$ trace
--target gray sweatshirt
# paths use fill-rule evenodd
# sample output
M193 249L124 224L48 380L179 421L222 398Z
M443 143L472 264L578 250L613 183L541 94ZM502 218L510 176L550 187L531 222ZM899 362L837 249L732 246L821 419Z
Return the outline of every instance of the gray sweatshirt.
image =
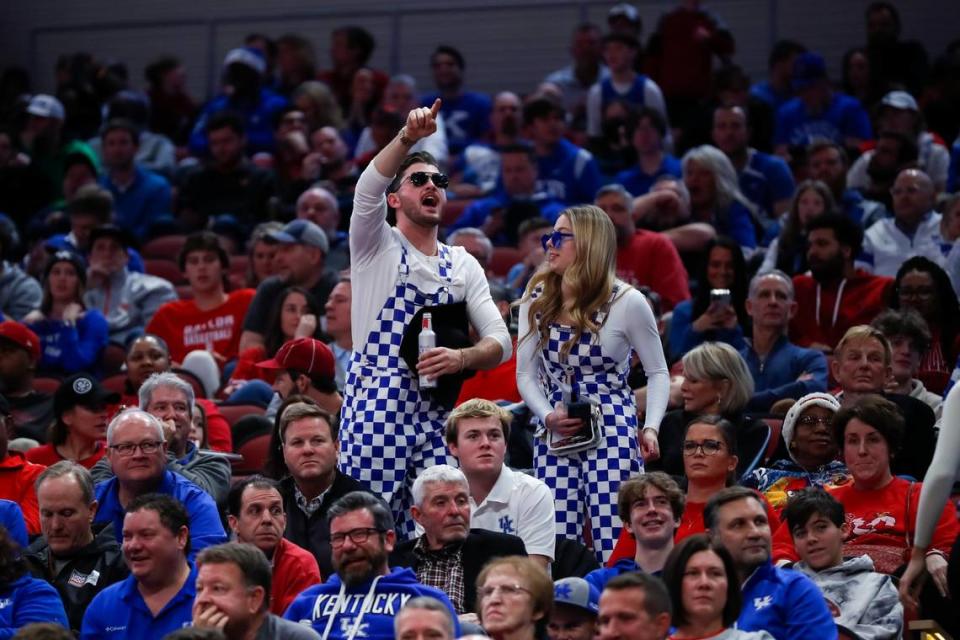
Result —
M863 640L893 640L900 637L903 626L903 609L895 586L891 577L874 571L874 565L869 556L846 558L840 565L816 572L804 562L797 563L793 568L807 575L819 586L838 625Z

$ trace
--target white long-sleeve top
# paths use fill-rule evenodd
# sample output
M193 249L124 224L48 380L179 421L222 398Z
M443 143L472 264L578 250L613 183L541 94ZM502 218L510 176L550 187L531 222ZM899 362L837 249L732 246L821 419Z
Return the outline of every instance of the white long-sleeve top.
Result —
M923 480L916 522L914 546L926 548L931 544L934 530L949 497L955 480L960 474L960 458L957 454L960 449L960 384L955 384L944 402L940 432L931 464L928 468Z
M406 248L409 271L408 282L427 294L435 292L447 284L439 278L438 266L439 256L427 256L414 247L400 231L386 223L387 206L385 192L393 178L380 175L372 161L361 175L356 186L349 236L351 256L351 281L354 294L351 309L353 350L363 352L368 338L386 301L394 293L402 251ZM512 352L512 343L505 323L492 299L484 271L475 258L460 247L451 247L452 273L450 291L455 301L466 300L469 320L479 336L495 338L502 348L501 363L509 359Z
M605 355L617 361L622 369L628 368L631 351L637 351L648 380L646 414L644 427L658 430L668 404L670 379L655 319L649 304L639 291L630 288L614 301L599 332L599 337ZM517 373L518 389L529 409L545 424L546 416L554 409L540 383L538 373L543 363L538 345L539 335L536 331L524 340L529 330L528 316L530 300L521 304L519 311L519 340L517 356Z

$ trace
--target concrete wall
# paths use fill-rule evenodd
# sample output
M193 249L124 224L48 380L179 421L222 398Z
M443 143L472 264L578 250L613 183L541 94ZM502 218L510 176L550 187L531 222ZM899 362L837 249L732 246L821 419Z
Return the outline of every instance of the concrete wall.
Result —
M316 46L320 68L328 66L329 31L336 25L351 23L365 26L379 42L372 64L391 72L405 71L417 77L423 89L429 87L428 55L441 41L455 44L466 54L469 87L490 92L500 89L528 92L551 70L565 64L570 31L579 22L586 19L605 25L606 12L613 2L585 0L396 0L392 3L370 0L257 0L7 0L0 4L0 22L5 37L0 38L0 65L17 64L30 69L38 90L50 90L55 59L62 53L86 50L101 59L120 59L128 64L134 86L141 86L144 64L161 54L175 53L186 63L191 91L200 98L215 89L222 55L254 30L274 36L293 31L309 37ZM868 0L717 0L707 5L725 20L737 40L736 60L754 79L763 76L770 44L781 36L797 39L825 55L836 78L842 52L864 40L863 10ZM957 34L956 3L951 0L900 0L905 38L922 40L933 58ZM649 36L660 14L673 3L662 0L634 0L644 19L644 36Z

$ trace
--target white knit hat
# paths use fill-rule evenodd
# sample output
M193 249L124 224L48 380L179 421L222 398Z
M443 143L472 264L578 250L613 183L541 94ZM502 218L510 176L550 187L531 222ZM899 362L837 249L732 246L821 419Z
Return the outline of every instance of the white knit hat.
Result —
M781 431L781 436L783 439L790 457L796 462L791 446L793 438L796 422L805 410L813 406L818 406L826 409L835 414L841 407L840 403L834 396L827 393L815 392L801 397L790 409L785 416Z

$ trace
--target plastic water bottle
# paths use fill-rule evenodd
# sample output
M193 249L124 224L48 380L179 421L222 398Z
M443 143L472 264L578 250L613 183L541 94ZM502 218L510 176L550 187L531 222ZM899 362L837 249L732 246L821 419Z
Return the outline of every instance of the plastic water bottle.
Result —
M422 317L422 325L418 340L419 354L422 354L427 351L436 347L436 335L432 328L432 317L431 313L424 313ZM437 384L436 378L430 378L422 373L419 377L419 387L424 389L431 388L436 388Z

